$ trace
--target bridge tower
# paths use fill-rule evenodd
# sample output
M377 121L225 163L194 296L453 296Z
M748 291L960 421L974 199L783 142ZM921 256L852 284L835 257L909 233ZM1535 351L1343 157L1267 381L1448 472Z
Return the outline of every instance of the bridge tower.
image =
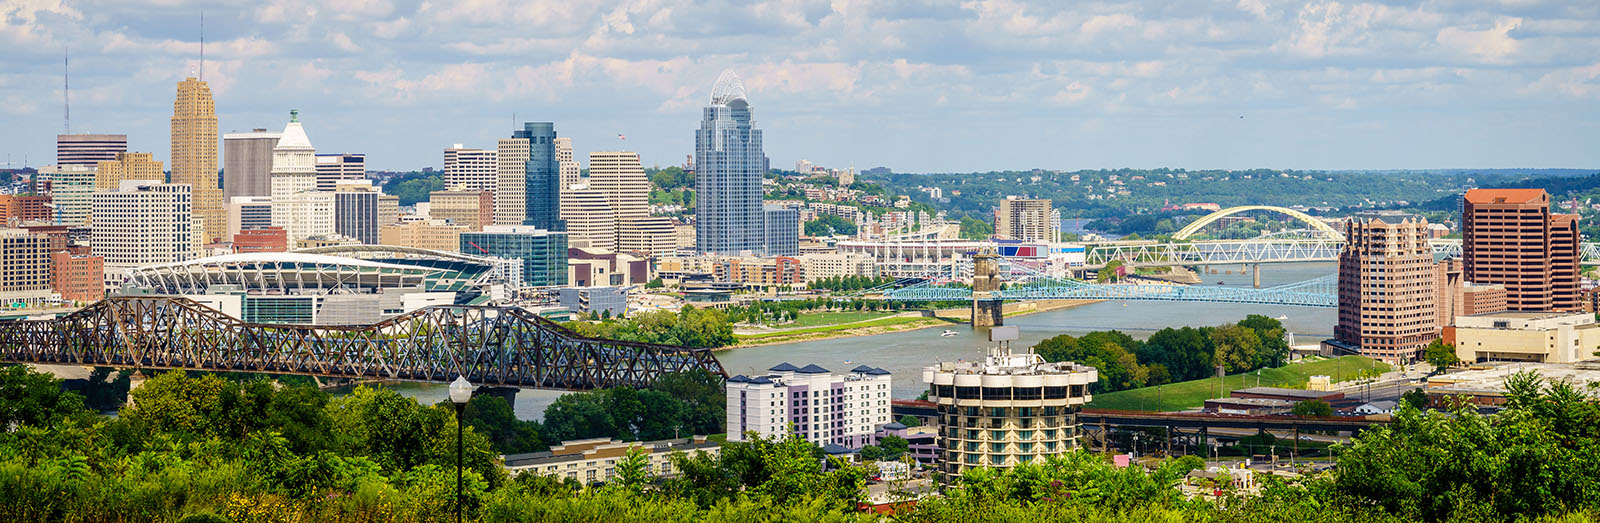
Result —
M999 257L994 249L983 249L973 257L972 296L973 300L971 316L973 327L989 327L1003 325L1003 301L997 298L1000 290L999 265Z

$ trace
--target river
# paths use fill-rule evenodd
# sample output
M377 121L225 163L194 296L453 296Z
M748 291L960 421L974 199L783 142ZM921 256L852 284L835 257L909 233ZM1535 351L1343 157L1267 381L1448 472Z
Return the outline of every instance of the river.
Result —
M987 333L956 325L957 336L942 337L940 328L765 346L718 351L716 355L730 374L758 374L783 361L802 366L812 362L837 373L862 364L891 371L894 398L916 398L924 389L920 369L938 361L982 358ZM1139 339L1165 327L1210 326L1234 322L1251 313L1285 318L1284 323L1297 344L1312 343L1331 336L1337 310L1326 308L1187 302L1110 301L1006 319L1006 324L1020 327L1019 349L1060 333L1077 335L1096 330L1119 330ZM1337 269L1334 263L1264 264L1262 286L1271 286L1297 282L1331 274ZM541 419L544 408L563 393L555 391L523 390L517 396L514 409L520 419ZM447 393L444 385L402 383L387 385L428 405L443 400ZM1236 266L1218 266L1219 274L1202 274L1207 285L1251 286L1251 276ZM1234 274L1222 274L1223 269L1232 269Z

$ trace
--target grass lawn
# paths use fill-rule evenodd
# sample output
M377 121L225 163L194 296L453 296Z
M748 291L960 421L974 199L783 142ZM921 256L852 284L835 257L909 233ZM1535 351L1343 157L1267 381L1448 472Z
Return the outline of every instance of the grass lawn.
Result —
M1119 410L1171 411L1201 407L1206 399L1218 397L1218 379L1210 378L1117 392L1096 394L1088 407ZM1292 364L1279 368L1261 369L1259 381L1260 386L1302 387L1312 375L1329 375L1336 380L1347 379L1358 371L1374 369L1374 360L1359 356L1345 356L1337 358L1305 363ZM1255 372L1226 376L1224 387L1229 391L1257 385L1257 376ZM1376 362L1376 368L1381 372L1391 370L1387 364Z
M829 325L807 328L794 329L775 332L744 335L736 334L736 338L741 341L765 341L779 338L844 330L928 322L938 322L943 320L920 317L888 317L863 322L840 325Z
M769 325L775 328L788 329L824 326L869 320L894 315L898 312L872 311L826 311L822 312L802 312L793 322L776 325Z

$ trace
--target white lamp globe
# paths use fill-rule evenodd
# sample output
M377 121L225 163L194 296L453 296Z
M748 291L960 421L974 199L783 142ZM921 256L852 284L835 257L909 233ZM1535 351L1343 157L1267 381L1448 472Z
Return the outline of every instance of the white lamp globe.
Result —
M449 386L449 397L452 402L459 405L468 403L471 399L474 386L462 376L458 376Z

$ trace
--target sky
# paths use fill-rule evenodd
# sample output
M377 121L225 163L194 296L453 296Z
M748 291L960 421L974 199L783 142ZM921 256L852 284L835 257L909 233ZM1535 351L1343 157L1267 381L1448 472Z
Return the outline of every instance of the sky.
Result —
M559 135L572 137L580 161L596 150L638 150L647 166L681 164L693 150L693 133L718 73L730 69L742 77L773 167L791 168L801 158L829 167L888 167L899 172L957 172L1013 169L1186 168L1384 169L1600 166L1600 1L1482 0L1404 2L1170 1L1091 2L778 0L774 1L276 0L0 0L0 149L14 166L51 164L55 134L62 131L62 52L71 54L71 130L127 134L131 149L169 157L169 126L176 83L200 69L201 14L204 10L204 75L214 91L221 132L282 128L294 107L319 153L367 153L369 169L406 170L442 166L443 149L457 143L490 149L520 121L554 121Z

